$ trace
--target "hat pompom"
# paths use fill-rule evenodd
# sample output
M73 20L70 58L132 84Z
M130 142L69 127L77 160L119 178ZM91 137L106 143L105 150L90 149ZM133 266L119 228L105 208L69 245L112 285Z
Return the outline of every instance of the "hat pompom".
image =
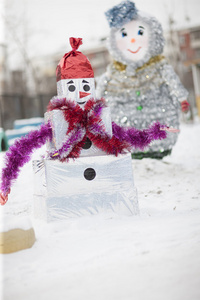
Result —
M82 46L82 38L78 38L70 37L69 42L70 40L70 44L72 48L72 51L76 51L79 47L81 44Z
M105 13L107 19L110 27L113 28L119 28L125 24L137 18L138 10L135 5L135 3L130 1L131 0L126 0L124 1L123 1L117 5L110 9L106 12Z

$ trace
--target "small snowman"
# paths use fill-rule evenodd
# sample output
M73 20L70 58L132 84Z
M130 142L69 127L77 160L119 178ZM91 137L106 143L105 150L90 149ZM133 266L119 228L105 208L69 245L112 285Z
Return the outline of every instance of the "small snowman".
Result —
M35 184L35 200L34 204L35 216L50 221L70 217L94 214L101 212L116 212L120 214L138 214L137 194L134 184L130 151L134 148L144 149L154 140L165 139L167 135L166 131L175 131L157 122L142 130L137 129L133 127L127 128L120 127L111 120L109 107L106 106L104 99L96 99L94 74L91 64L85 55L77 50L82 43L82 38L69 38L72 50L64 55L57 67L56 74L58 95L50 100L45 117L45 122L40 128L17 140L5 154L5 166L2 171L0 190L0 204L5 204L8 199L12 184L18 177L21 167L30 160L34 150L46 144L46 151L42 158L33 161Z
M164 44L164 39L161 25L156 18L138 10L133 2L129 1L124 1L110 9L105 14L110 27L110 35L108 41L108 48L113 60L107 68L107 70L97 81L97 96L105 98L111 110L112 120L124 127L133 126L139 129L147 128L153 121L159 121L164 124L168 124L175 128L179 128L179 123L180 111L187 111L189 105L186 100L188 93L183 86L174 71L172 67L162 55ZM134 150L132 156L136 158L150 157L160 159L171 153L172 149L178 138L178 134L168 134L167 139L153 143L146 151Z

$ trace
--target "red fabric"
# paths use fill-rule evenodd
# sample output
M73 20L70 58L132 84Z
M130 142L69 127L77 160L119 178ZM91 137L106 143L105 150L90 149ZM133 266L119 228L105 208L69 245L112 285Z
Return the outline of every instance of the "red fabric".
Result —
M82 46L82 38L76 38L72 37L68 40L70 41L71 48L72 46L72 51L74 51L78 49L81 44Z
M77 38L70 38L70 42L72 49L73 50L67 53L66 53L60 61L57 67L56 72L57 82L63 79L69 79L88 78L94 78L94 73L91 65L87 57L77 50L78 48L82 43L82 39L81 38L75 39Z
M181 102L181 106L182 112L188 112L190 104L189 104L187 100L185 100Z

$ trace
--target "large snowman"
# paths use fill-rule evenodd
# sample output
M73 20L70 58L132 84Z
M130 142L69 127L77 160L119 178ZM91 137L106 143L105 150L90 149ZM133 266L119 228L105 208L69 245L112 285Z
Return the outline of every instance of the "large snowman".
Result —
M110 35L108 41L108 48L113 60L108 66L107 70L97 81L97 96L102 97L106 99L111 110L112 119L122 127L133 126L139 129L145 128L154 121L159 121L164 124L169 124L175 128L179 128L179 121L181 106L183 111L188 109L188 103L186 100L188 94L175 73L171 65L169 65L165 57L161 55L163 51L164 43L163 33L161 25L154 17L137 10L134 3L130 1L124 1L109 10L105 13L110 27ZM178 134L169 134L167 139L152 144L147 151L134 150L133 157L138 158L148 157L157 158L161 158L171 153L172 148L178 139Z

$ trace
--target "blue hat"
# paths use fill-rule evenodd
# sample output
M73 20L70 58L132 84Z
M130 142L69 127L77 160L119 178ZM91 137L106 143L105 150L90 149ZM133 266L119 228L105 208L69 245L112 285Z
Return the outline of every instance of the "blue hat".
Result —
M118 28L136 18L138 10L136 8L134 3L128 0L124 1L110 9L106 12L105 13L107 19L110 27Z

